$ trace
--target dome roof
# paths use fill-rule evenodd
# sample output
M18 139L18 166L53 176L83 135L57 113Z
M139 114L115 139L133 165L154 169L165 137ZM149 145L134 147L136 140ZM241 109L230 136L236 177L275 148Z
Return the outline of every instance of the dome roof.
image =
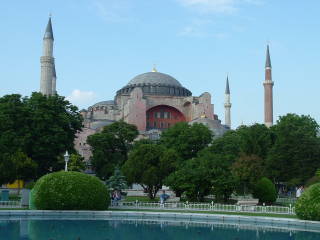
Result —
M157 72L148 72L139 75L133 78L127 85L136 85L141 84L139 85L148 84L160 85L171 86L182 87L182 85L174 78L169 75L163 73Z
M114 105L115 104L113 100L109 100L107 101L102 101L97 103L92 106L92 107L101 106Z
M122 94L127 95L131 93L134 88L138 87L142 89L144 95L152 95L175 96L191 96L192 94L190 91L182 86L179 81L167 74L161 73L154 68L151 72L144 73L139 75L135 77L125 86L121 89L117 91L117 96Z

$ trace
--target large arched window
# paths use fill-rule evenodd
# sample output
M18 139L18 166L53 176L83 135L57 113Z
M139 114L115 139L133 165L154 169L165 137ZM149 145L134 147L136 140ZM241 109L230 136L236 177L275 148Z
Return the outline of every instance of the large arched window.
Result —
M154 129L166 129L174 125L175 123L180 122L185 122L186 120L184 116L180 111L173 107L165 105L160 105L149 109L146 114L147 118L146 120L147 122L147 130Z

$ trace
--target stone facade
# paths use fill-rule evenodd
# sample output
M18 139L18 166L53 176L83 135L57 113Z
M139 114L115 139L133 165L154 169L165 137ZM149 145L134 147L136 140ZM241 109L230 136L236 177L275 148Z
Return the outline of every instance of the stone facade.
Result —
M92 134L100 131L105 126L110 124L115 121L122 120L128 123L136 125L140 133L140 137L148 137L152 139L157 138L162 131L172 126L178 122L188 122L192 123L197 122L205 124L214 132L215 136L220 136L230 128L221 124L221 122L214 113L214 106L212 103L211 94L206 92L198 96L192 96L192 92L185 88L175 79L169 75L158 72L154 69L153 71L139 75L134 78L124 87L117 91L114 101L106 101L95 104L86 110L82 110L81 113L84 118L84 127L82 131L78 133L75 143L75 147L80 154L88 161L91 155L90 149L86 141L87 137Z

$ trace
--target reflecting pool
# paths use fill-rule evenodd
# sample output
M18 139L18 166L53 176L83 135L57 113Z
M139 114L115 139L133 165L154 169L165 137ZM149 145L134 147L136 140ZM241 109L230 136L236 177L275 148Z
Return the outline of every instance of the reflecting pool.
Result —
M245 225L239 224L223 224L216 222L193 222L162 220L157 221L153 220L115 219L104 220L100 219L93 220L85 219L76 220L72 219L46 219L19 218L15 219L0 219L0 239L3 240L114 240L142 240L146 239L151 240L165 240L169 239L194 240L218 239L225 240L320 240L320 232L315 230L308 231L291 228L266 227L252 224Z

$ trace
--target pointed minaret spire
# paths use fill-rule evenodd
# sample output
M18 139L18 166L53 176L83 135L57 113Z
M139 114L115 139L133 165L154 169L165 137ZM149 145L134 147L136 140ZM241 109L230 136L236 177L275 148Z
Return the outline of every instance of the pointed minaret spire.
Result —
M227 74L226 84L225 95L225 105L224 103L225 111L225 125L229 127L231 130L231 107L232 105L230 101L230 93L229 82L229 78Z
M267 45L266 58L266 62L265 67L268 68L272 68L271 63L271 61L269 49L269 44Z
M52 28L51 17L50 15L49 19L45 32L43 40L43 51L41 59L40 57L41 67L40 92L44 95L50 95L54 94L53 89L53 81L54 68L53 47L53 43L54 41Z
M48 23L46 29L44 36L44 39L46 39L46 38L54 40L52 27L51 16L52 15L50 15Z
M274 83L272 80L272 70L270 54L269 49L269 43L267 46L266 56L265 75L265 80L263 84L264 86L264 122L267 127L271 127L273 124L273 87Z
M229 81L228 75L227 74L226 87L225 94L230 94Z

